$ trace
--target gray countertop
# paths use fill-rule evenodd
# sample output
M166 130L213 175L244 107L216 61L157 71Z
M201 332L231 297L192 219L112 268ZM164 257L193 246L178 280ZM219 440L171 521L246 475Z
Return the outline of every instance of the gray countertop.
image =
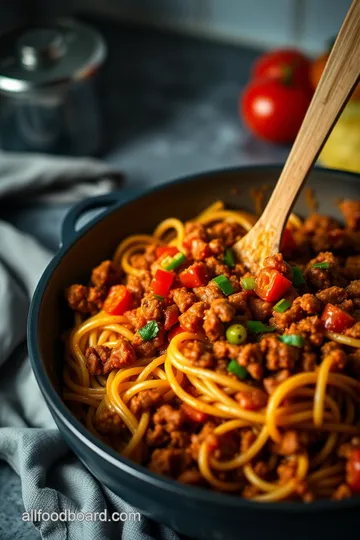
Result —
M148 30L117 26L107 23L96 24L107 39L110 53L100 82L101 102L104 107L106 144L102 157L125 172L124 197L152 186L191 173L236 165L283 162L289 150L255 140L245 132L237 114L238 96L248 77L251 64L259 52L243 48L212 43ZM0 209L0 218L8 220L21 229L33 234L50 249L56 250L59 239L60 223L69 206L19 205L14 204ZM40 537L31 525L20 520L23 510L20 481L5 463L0 462L0 536L2 540L19 539L32 540Z

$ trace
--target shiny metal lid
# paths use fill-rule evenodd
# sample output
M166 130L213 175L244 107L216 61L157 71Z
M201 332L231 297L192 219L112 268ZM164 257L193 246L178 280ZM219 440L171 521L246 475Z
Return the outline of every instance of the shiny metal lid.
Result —
M0 91L8 93L27 92L46 87L48 89L56 85L86 78L92 75L105 59L106 55L106 45L101 35L95 30L87 25L71 19L62 19L50 24L25 29L4 47L0 47Z

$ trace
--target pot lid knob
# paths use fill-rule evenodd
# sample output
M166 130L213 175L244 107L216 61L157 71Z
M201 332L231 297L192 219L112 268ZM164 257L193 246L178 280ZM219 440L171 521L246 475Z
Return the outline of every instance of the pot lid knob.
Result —
M66 44L63 35L58 31L54 29L36 29L27 32L20 37L17 43L19 58L21 65L28 70L35 70L55 62L65 54L66 50Z

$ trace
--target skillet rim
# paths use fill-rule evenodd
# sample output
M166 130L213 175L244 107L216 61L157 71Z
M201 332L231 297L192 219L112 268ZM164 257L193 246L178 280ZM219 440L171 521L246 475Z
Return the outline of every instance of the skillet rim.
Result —
M337 511L360 507L360 497L337 501L327 500L315 501L308 504L301 502L278 502L269 504L244 499L240 497L183 484L152 472L145 467L136 463L124 457L98 439L73 416L53 387L47 374L43 367L37 338L39 327L38 320L43 296L51 280L52 275L61 260L80 238L84 236L102 220L122 207L174 185L186 183L206 177L212 177L220 174L252 171L281 171L283 163L238 166L215 169L199 173L195 173L158 185L139 194L113 204L99 215L90 220L87 224L74 234L69 242L62 244L43 272L33 295L29 310L27 328L27 336L28 348L31 366L38 384L51 413L61 420L73 437L77 439L99 458L106 460L108 464L133 477L154 487L171 493L175 496L180 496L195 500L197 504L217 506L223 511L225 507L230 510L241 509L262 512L291 513L305 515L315 512ZM313 171L327 172L331 177L347 176L350 181L360 181L360 174L337 169L330 169L323 167L314 167Z

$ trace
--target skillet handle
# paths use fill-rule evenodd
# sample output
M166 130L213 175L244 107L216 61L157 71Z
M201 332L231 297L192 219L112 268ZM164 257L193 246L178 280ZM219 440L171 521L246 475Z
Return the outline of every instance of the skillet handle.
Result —
M77 234L76 226L79 219L88 212L95 209L102 208L106 210L117 203L121 200L121 193L116 191L93 197L88 198L74 205L67 213L63 221L61 231L61 246L67 245L73 241Z

